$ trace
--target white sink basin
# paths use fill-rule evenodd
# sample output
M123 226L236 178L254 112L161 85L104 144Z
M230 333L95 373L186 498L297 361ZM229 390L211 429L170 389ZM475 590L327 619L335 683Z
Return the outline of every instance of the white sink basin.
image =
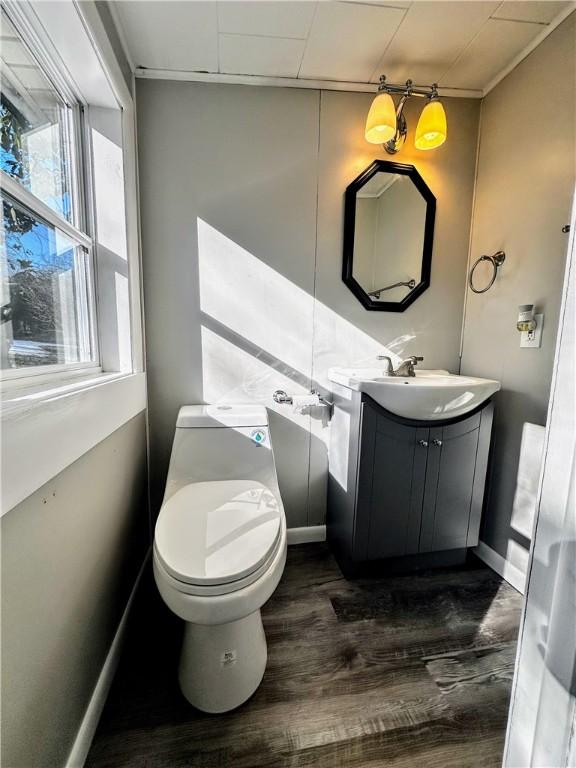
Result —
M387 377L383 368L354 369L350 368L331 368L328 377L332 382L352 390L364 392L384 408L394 414L414 420L437 420L454 418L472 411L500 389L500 382L493 380L455 375L443 370L416 370L416 377Z

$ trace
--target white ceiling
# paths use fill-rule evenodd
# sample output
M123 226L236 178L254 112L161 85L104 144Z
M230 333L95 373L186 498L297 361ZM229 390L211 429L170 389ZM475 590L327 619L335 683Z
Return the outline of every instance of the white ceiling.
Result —
M172 70L178 73L198 72L219 74L363 84L376 83L383 72L391 82L404 82L408 77L421 84L439 83L442 87L482 91L524 50L575 3L550 0L510 0L505 2L484 0L432 0L411 2L407 0L361 0L306 2L270 0L218 2L170 0L117 0L113 4L116 18L134 66L151 70Z

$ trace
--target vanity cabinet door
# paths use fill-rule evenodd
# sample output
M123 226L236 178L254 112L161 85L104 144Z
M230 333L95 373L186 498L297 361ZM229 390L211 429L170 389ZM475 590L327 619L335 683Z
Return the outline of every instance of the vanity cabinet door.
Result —
M366 556L369 560L418 553L423 496L426 472L426 454L428 439L428 430L399 424L377 414L372 410L363 417L364 425L370 419L371 438L365 445L371 447L362 458L360 469L360 486L358 516L360 530L364 529ZM362 526L361 521L363 516L367 525Z
M430 428L430 435L419 552L439 551L469 547L468 538L474 492L481 419L482 414L478 413L469 418L455 424L441 428Z
M479 412L447 426L414 426L390 419L368 403L362 403L360 435L352 530L352 559L357 562L477 546L483 501L493 413L493 406L490 402Z

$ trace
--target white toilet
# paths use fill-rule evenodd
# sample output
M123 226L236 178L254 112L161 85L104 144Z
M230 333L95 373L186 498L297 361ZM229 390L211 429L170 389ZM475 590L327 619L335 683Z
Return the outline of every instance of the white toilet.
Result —
M236 405L182 406L178 415L164 499L155 528L153 562L156 584L165 602L186 624L179 668L180 688L189 702L204 712L219 713L233 709L248 699L260 685L266 666L267 650L260 609L273 593L282 575L286 558L286 522L277 480L266 409L260 406Z

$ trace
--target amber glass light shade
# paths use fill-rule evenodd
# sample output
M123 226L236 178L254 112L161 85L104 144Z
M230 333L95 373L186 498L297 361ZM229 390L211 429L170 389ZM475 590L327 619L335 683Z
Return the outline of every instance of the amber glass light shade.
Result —
M442 103L434 98L426 104L421 114L417 125L415 139L415 147L420 150L429 150L440 146L446 141L447 133L447 126L446 115Z
M382 144L393 138L396 132L396 110L392 97L387 93L381 93L376 96L371 105L367 118L365 132L365 138L369 143L378 144Z

